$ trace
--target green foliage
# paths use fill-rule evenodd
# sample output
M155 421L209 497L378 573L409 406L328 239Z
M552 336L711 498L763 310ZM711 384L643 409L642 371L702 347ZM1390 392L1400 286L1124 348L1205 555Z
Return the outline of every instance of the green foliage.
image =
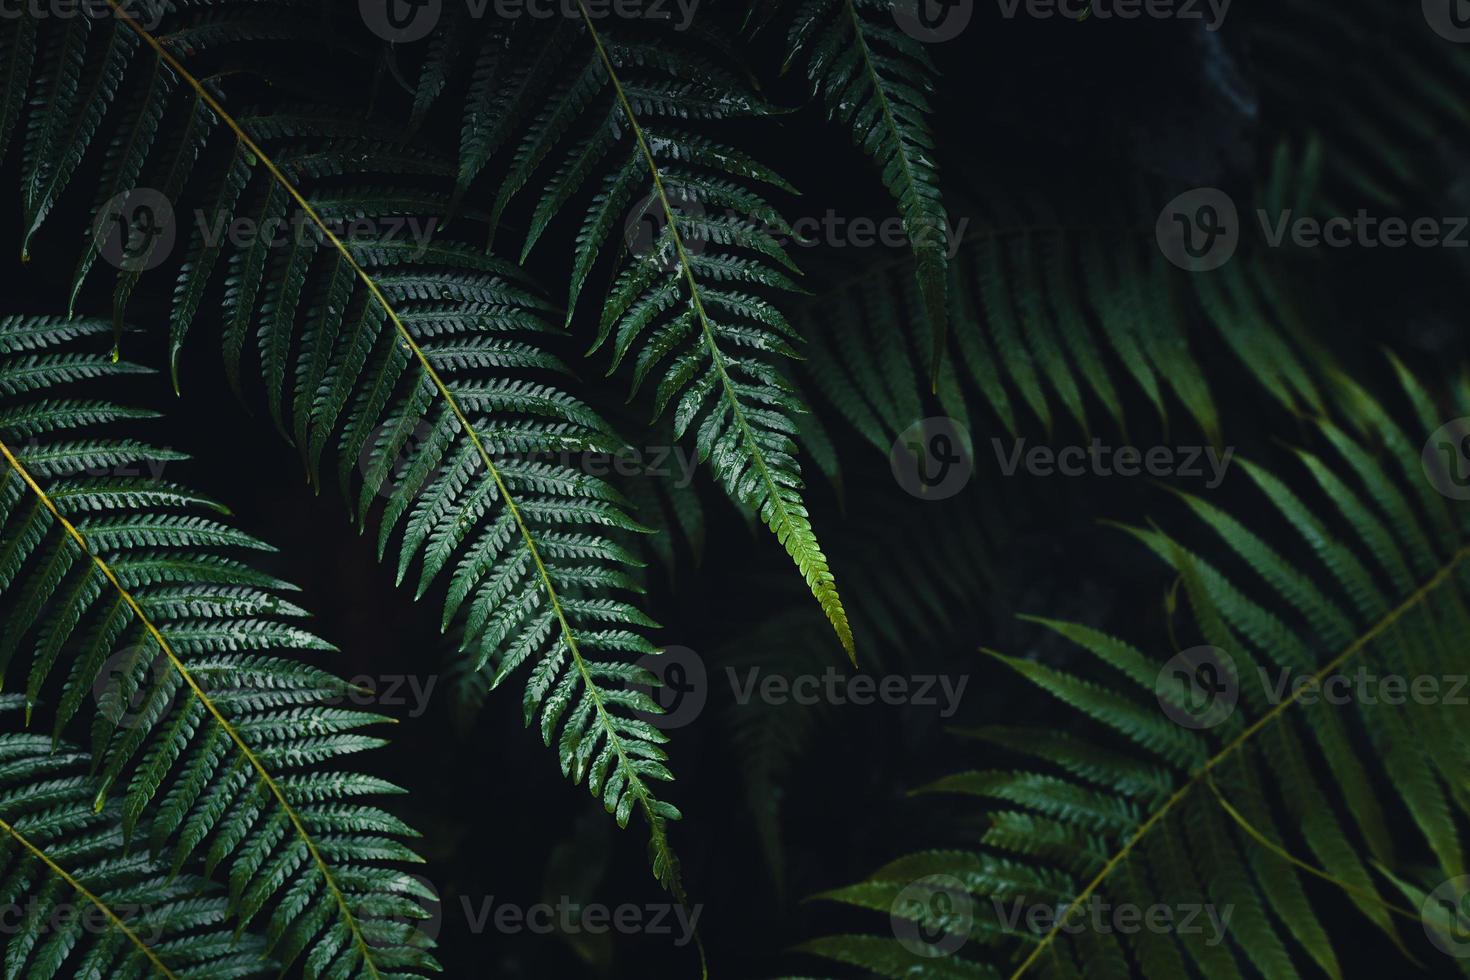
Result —
M801 61L812 90L879 169L883 183L897 205L914 256L924 318L930 323L930 383L938 386L951 308L946 299L949 225L939 186L935 141L928 120L936 70L922 43L902 32L894 22L893 0L803 0L792 13L785 41L788 52L783 71ZM764 19L785 20L776 3L760 13Z
M1343 975L1332 937L1355 924L1322 922L1304 886L1308 870L1338 886L1367 921L1398 943L1393 900L1369 869L1404 869L1404 842L1389 826L1410 826L1441 880L1464 874L1464 855L1454 821L1470 812L1461 777L1470 743L1462 713L1442 701L1409 708L1368 697L1345 704L1300 693L1362 664L1370 673L1408 677L1453 675L1459 660L1453 641L1470 616L1470 525L1423 478L1417 433L1438 427L1431 398L1395 361L1410 410L1404 423L1341 375L1331 378L1334 411L1314 421L1323 451L1296 450L1301 472L1291 482L1256 464L1241 463L1285 529L1251 528L1211 502L1180 493L1184 506L1226 546L1230 569L1154 526L1125 528L1179 575L1168 609L1182 592L1190 614L1171 626L1171 638L1196 633L1239 687L1239 705L1227 713L1205 714L1160 657L1084 625L1035 618L1095 659L1097 670L1070 672L1033 659L996 655L1000 662L1075 710L1100 731L1086 735L992 726L966 733L994 749L1024 758L1024 768L978 770L951 775L920 790L984 799L987 825L981 851L918 853L891 863L864 882L824 894L828 899L885 912L913 881L933 873L953 876L974 898L974 922L961 937L987 949L987 962L950 962L961 976L998 976L1000 970L1074 976L1074 960L1126 976L1129 956L1146 977L1180 977L1192 966L1208 976L1294 976L1303 956L1331 977ZM1086 925L1088 902L1177 905L1203 900L1234 909L1226 945L1208 942L1209 932L1111 934ZM807 945L807 951L899 977L907 950L895 941L833 936ZM1006 919L1006 910L1039 904L1065 909L1065 918L1038 936ZM918 917L905 903L895 911L941 936L955 923ZM1312 565L1288 557L1285 534L1295 534ZM1356 752L1347 732L1364 730L1373 753ZM1177 725L1159 707L1196 721Z
M634 685L653 683L650 673L621 658L657 652L642 632L656 624L623 597L639 590L627 572L637 561L607 534L612 529L640 530L617 491L574 466L578 453L617 450L623 443L592 409L556 384L568 370L545 345L550 309L516 266L454 240L409 239L386 230L374 238L340 236L331 230L352 219L445 215L449 187L424 186L424 178L450 178L453 168L431 154L405 151L383 124L345 118L327 105L234 120L170 52L251 36L247 16L169 35L158 50L140 45L131 27L107 28L121 62L87 95L85 119L117 118L113 147L103 164L108 192L149 185L177 193L213 129L223 134L212 173L198 175L207 222L194 226L175 289L170 336L172 367L219 270L223 268L223 350L228 377L238 390L247 346L254 333L270 417L299 450L314 482L328 447L336 447L338 480L363 525L376 518L380 557L397 540L396 578L416 578L415 596L445 583L444 628L454 627L469 667L494 686L525 666L524 719L555 745L563 773L586 784L623 826L636 809L650 827L652 868L659 879L674 886L678 870L664 827L679 811L656 796L649 781L669 779L661 733L643 718L658 706ZM101 123L75 134L64 129L82 99L49 99L27 118L33 168L46 178L47 147L80 157ZM186 130L175 146L145 168L162 102L176 89L169 111L185 114ZM295 229L278 248L269 232L238 241L218 233L239 216ZM94 49L68 35L52 37L46 64L85 62ZM66 180L51 175L27 212L38 223ZM127 71L166 81L121 95L117 79ZM77 271L75 297L100 245L94 234ZM119 317L135 276L123 274L114 304ZM65 71L43 67L34 85L41 92ZM810 558L798 526L786 523L797 551ZM782 496L783 513L800 511L798 499Z
M59 976L140 976L148 972L183 977L243 977L267 975L262 942L255 936L236 937L226 925L229 903L222 890L191 874L171 875L166 864L127 846L116 802L94 811L88 754L38 735L7 732L0 735L0 826L5 835L0 851L0 871L6 884L5 901L19 903L28 894L33 900L9 937L4 956L6 977L49 978ZM0 695L0 713L11 715L23 707L20 695Z
M847 616L803 500L795 437L804 407L779 369L800 339L770 296L795 290L796 267L777 239L792 231L759 186L794 191L784 180L744 152L689 130L688 124L763 115L773 111L720 62L719 53L669 39L624 38L605 32L586 15L581 22L491 34L482 45L466 100L458 190L474 200L471 184L497 155L511 155L490 208L493 223L543 168L551 174L536 203L521 252L522 261L574 198L592 193L576 235L568 299L569 319L600 255L615 251L617 272L601 308L593 352L612 340L611 371L631 358L633 391L654 382L654 418L671 410L676 439L692 433L701 459L708 462L730 497L758 514L791 556L850 657L855 657Z
M177 461L181 455L136 441L89 435L96 427L150 416L108 401L68 396L58 390L71 382L136 374L141 370L76 343L109 331L106 321L23 317L0 319L0 447L7 463L0 482L0 614L7 626L0 647L0 666L9 678L23 677L23 693L6 696L22 706L28 726L44 709L56 745L67 725L90 718L91 750L85 756L69 751L44 763L15 762L22 778L91 758L87 776L59 775L52 790L58 805L103 811L104 829L78 847L67 839L89 825L68 820L63 808L38 821L30 811L47 790L0 799L0 818L72 861L103 861L80 879L158 906L158 926L169 930L214 923L227 911L239 928L259 927L270 955L284 967L300 960L307 976L409 976L435 967L416 928L418 883L399 866L419 859L402 841L415 832L362 797L398 792L390 783L344 768L344 757L384 743L360 731L385 717L337 706L350 686L307 658L333 648L293 622L305 613L285 596L293 587L233 556L270 547L216 519L228 510L181 485L132 474L142 461ZM200 976L234 976L241 964L215 941L168 946L168 954ZM174 873L195 865L229 884L219 898L185 903L187 880L157 876L153 861ZM59 938L38 948L36 970L54 972L72 940ZM121 932L95 948L101 957L122 955ZM134 837L136 854L109 864L108 852ZM13 972L28 953L25 943L11 946ZM29 735L15 742L18 751L37 754Z

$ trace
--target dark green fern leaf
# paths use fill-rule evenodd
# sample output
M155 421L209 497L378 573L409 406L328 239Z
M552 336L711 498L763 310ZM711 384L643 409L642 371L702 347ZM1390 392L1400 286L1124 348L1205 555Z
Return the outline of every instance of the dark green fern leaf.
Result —
M931 386L937 390L951 312L946 296L948 285L949 225L940 190L935 144L928 120L936 70L921 41L905 34L896 23L893 0L802 0L787 27L785 69L802 62L813 92L879 169L885 187L896 202L913 253L924 315L930 326L928 374Z
M131 70L155 69L176 80L174 106L224 135L223 170L203 179L206 228L196 227L175 290L170 346L172 365L221 267L223 275L223 347L228 376L237 385L253 341L260 360L269 414L283 433L294 437L313 481L329 448L336 448L339 482L355 503L359 522L378 521L380 554L396 539L398 579L414 574L418 596L440 581L448 586L443 622L455 624L472 667L494 686L525 667L524 715L558 751L563 772L587 785L624 826L637 809L650 828L653 869L660 880L680 891L664 824L679 812L653 794L652 780L668 780L662 733L642 719L657 706L637 688L652 678L628 660L656 650L643 633L654 624L623 597L637 590L623 568L636 560L606 538L611 529L639 530L617 493L576 466L578 453L618 449L623 444L595 413L556 384L564 366L542 346L550 314L517 268L456 241L436 239L432 217L448 214L449 163L404 145L387 126L301 105L237 121L226 112L216 89L193 76L175 54L259 35L249 15L225 11L195 29L187 18L157 37L131 24L141 42ZM240 216L284 224L283 240L264 233L238 242L218 233ZM116 101L123 134L151 102L134 93ZM379 233L338 236L345 222L364 217ZM179 153L162 155L174 175L191 159L186 138ZM401 218L423 219L422 234L394 234ZM118 168L123 191L133 168Z
M230 902L221 889L192 874L171 875L168 865L127 844L116 802L98 811L93 807L88 755L68 745L57 745L44 736L8 731L0 734L0 864L0 896L11 908L26 909L18 922L8 922L3 962L5 978L162 976L184 978L268 976L272 970L259 936L236 934L228 924ZM13 722L24 704L21 695L0 695L0 715Z
M1083 625L1034 618L1089 653L1094 668L1068 672L1031 659L995 656L1026 679L1073 708L1101 733L1084 738L992 726L969 734L1024 760L1025 768L969 771L941 779L925 791L983 799L990 810L981 852L928 852L899 860L864 882L822 896L916 923L939 952L973 941L989 950L985 964L958 955L942 962L962 975L1070 975L1074 956L1093 970L1122 953L1088 923L1092 904L1151 906L1202 902L1234 914L1216 943L1205 932L1141 930L1121 938L1143 976L1299 976L1298 962L1310 961L1327 976L1343 975L1333 937L1354 923L1325 921L1307 894L1305 869L1337 886L1368 922L1404 949L1392 911L1420 926L1418 910L1403 911L1369 869L1378 868L1409 896L1425 896L1406 879L1459 880L1466 865L1457 825L1470 811L1462 780L1470 739L1462 711L1442 701L1425 705L1376 696L1338 700L1334 677L1455 677L1463 660L1451 639L1470 618L1470 526L1426 480L1420 457L1423 437L1441 424L1420 382L1395 364L1414 412L1404 424L1348 378L1330 376L1330 411L1314 420L1322 452L1298 451L1301 473L1290 483L1257 465L1241 464L1281 522L1281 531L1254 530L1212 502L1182 494L1182 502L1236 558L1229 572L1156 527L1126 529L1176 571L1191 615L1170 632L1188 631L1204 642L1170 660ZM831 936L803 948L889 976L916 946L892 939ZM926 922L922 902L897 901L927 875L945 875L971 916ZM1434 860L1434 872L1402 871L1401 832L1408 829ZM1038 904L1064 911L1040 933L1005 912ZM1361 753L1347 737L1349 727L1362 727L1372 751Z
M847 617L802 497L794 436L803 407L777 365L795 354L796 335L767 294L794 289L795 268L775 236L790 235L790 227L751 184L790 189L777 175L742 152L689 130L690 123L761 114L770 110L727 70L698 51L603 33L586 15L576 28L558 23L529 44L518 34L487 39L472 89L460 160L462 193L496 151L514 141L515 149L491 210L494 221L536 174L548 167L550 175L531 217L523 257L580 192L596 187L577 234L568 307L573 311L599 256L617 253L617 273L601 309L594 351L610 341L612 369L631 358L633 389L655 383L654 416L671 411L677 438L689 434L730 496L759 514L798 567L850 657L855 657ZM498 119L530 120L520 127L493 124L487 133L476 121L493 106ZM554 85L550 107L532 112L547 82Z
M332 648L291 621L304 613L285 597L291 587L234 556L268 547L216 519L227 510L180 485L134 474L140 461L182 458L144 444L89 435L102 423L144 417L144 413L59 392L70 381L138 372L102 353L69 352L60 345L110 332L106 321L10 317L0 321L0 453L7 463L0 480L0 668L23 697L26 721L45 711L55 740L92 705L91 768L86 799L120 817L119 835L140 837L175 870L197 861L228 878L228 910L242 928L258 922L272 954L284 967L305 956L306 976L412 975L435 967L413 922L417 884L396 865L419 860L401 840L414 834L397 819L357 798L398 791L382 780L344 769L342 757L383 743L359 731L385 718L326 704L347 694L350 686L304 658Z

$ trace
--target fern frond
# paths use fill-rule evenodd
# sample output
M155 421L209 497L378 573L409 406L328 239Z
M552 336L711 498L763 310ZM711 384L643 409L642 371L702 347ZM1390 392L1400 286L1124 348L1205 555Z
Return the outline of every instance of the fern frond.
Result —
M941 193L935 142L928 120L936 68L920 41L907 35L896 25L892 0L805 0L796 9L787 28L785 70L801 61L814 96L823 100L831 117L847 128L852 139L872 159L897 207L914 257L922 310L930 327L928 376L931 387L937 392L951 314L948 299L949 224Z
M884 881L902 887L925 874L947 874L973 899L974 924L942 949L979 938L1013 977L1115 955L1087 921L1091 902L1140 907L1208 902L1235 915L1218 945L1197 934L1142 929L1122 942L1145 977L1173 977L1193 969L1210 976L1297 976L1296 956L1307 958L1330 977L1343 975L1332 936L1352 924L1324 922L1305 890L1304 874L1332 882L1371 924L1404 949L1390 915L1404 911L1384 894L1369 867L1397 875L1405 831L1434 858L1436 880L1457 879L1466 869L1457 825L1470 811L1461 783L1470 737L1461 712L1442 702L1405 708L1384 697L1306 697L1339 689L1329 679L1360 676L1443 677L1461 674L1462 660L1449 640L1470 609L1470 528L1424 478L1418 429L1432 423L1431 404L1420 384L1398 364L1413 419L1408 428L1348 378L1332 376L1328 414L1314 421L1324 453L1297 451L1302 474L1291 483L1258 465L1246 466L1251 480L1299 541L1253 528L1209 501L1181 494L1185 506L1227 546L1239 571L1226 571L1158 528L1126 528L1176 571L1216 682L1198 671L1200 647L1169 660L1082 625L1033 619L1077 644L1099 668L1076 674L1026 659L994 655L1019 674L1109 733L1099 742L1019 729L985 729L974 734L1027 760L1034 769L957 773L924 789L984 799L994 808L982 850L905 859L903 878L889 871L825 897L872 909ZM883 971L908 948L897 942L837 937L808 945L808 951ZM1003 904L1014 896L1062 910L1049 927L1035 933L1004 916ZM1373 752L1359 752L1347 738L1350 725L1367 733ZM945 935L947 923L927 923L929 935Z
M107 321L5 318L0 321L0 451L7 465L0 477L0 606L7 627L0 643L0 670L9 675L28 658L22 693L27 723L42 703L54 697L53 742L95 697L91 736L92 776L85 782L94 808L116 811L123 839L146 832L150 849L177 871L193 861L228 873L228 910L242 929L260 919L270 952L285 967L305 955L309 975L381 976L436 968L412 922L413 879L393 864L420 860L400 840L413 832L385 812L354 798L398 791L388 783L342 768L342 757L383 743L358 731L385 718L371 713L333 708L321 703L351 689L330 672L282 654L333 649L289 620L302 612L282 595L292 587L232 556L236 550L270 550L262 543L198 512L227 513L224 507L177 485L136 476L87 476L88 468L179 456L138 443L81 435L101 422L139 417L139 412L51 393L69 380L136 374L136 369L102 354L56 352L53 345L110 331ZM47 398L22 395L39 388Z
M88 754L38 735L0 732L0 873L5 901L26 910L18 923L9 924L4 958L5 976L44 979L60 976L244 977L265 975L269 965L259 936L235 934L228 926L229 902L222 890L192 874L171 874L167 864L128 846L117 803L94 809ZM21 695L0 695L0 714L13 717L24 705Z
M572 311L600 255L616 251L619 269L603 304L593 351L611 342L613 370L632 357L633 391L655 381L654 417L671 410L677 438L692 433L702 462L707 460L729 496L758 513L794 561L849 656L855 658L848 619L804 502L794 436L803 407L777 365L795 354L796 334L764 293L792 290L794 267L776 238L792 231L752 184L788 187L780 177L742 152L689 130L689 123L761 114L770 110L718 63L685 46L624 39L601 32L582 6L579 26L557 25L518 51L510 46L519 38L491 36L477 67L461 152L462 192L498 150L516 140L514 153L491 210L495 222L527 183L550 162L558 159L531 218L522 258L587 185L597 188L577 232L568 308ZM549 108L532 112L541 90L559 75ZM499 123L486 129L477 122L493 104Z
M360 525L378 515L380 556L396 537L398 580L417 568L417 593L447 581L444 624L456 623L471 662L494 686L525 666L524 715L557 750L563 773L587 785L623 826L637 809L649 827L653 870L660 881L681 892L665 824L679 812L654 794L652 781L670 779L660 733L638 715L658 707L635 689L648 675L619 658L656 651L642 631L656 625L627 600L626 552L601 545L610 529L640 530L613 489L581 472L572 460L579 452L616 450L622 442L590 408L554 384L564 367L544 346L548 309L516 267L454 241L340 235L333 223L351 217L450 213L446 196L414 178L449 177L450 166L429 154L388 143L379 124L346 120L325 127L301 106L251 124L272 138L270 152L173 53L180 32L154 36L133 20L122 21L143 42L137 62L172 75L183 103L200 105L233 146L209 193L210 228L226 227L238 215L287 222L293 236L277 249L268 234L237 243L196 230L176 290L170 345L173 362L220 266L224 267L224 352L228 376L235 385L253 333L270 415L283 433L292 436L314 481L329 445L336 444L339 481L355 502ZM376 195L359 182L405 181Z

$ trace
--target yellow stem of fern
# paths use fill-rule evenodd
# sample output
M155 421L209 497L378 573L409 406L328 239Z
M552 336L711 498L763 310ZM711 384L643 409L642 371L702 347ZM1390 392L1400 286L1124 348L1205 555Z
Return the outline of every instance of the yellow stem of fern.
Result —
M636 775L593 678L588 671L574 633L532 535L503 478L473 425L427 356L375 282L299 190L287 178L271 158L208 91L161 42L121 9L117 0L107 0L117 14L168 64L254 155L343 258L389 318L404 344L412 353L473 444L497 490L516 523L524 544L532 559L568 649L594 705L600 723L638 797L656 847L672 861L672 853L658 817L653 813L645 785Z
M176 980L176 975L171 972L149 945L140 937L104 902L69 873L58 865L40 848L33 843L10 823L0 818L0 827L78 893L103 912L109 921L134 944L164 977Z
M1289 697L1282 700L1243 730L1206 762L1156 810L1146 819L1069 905L1012 974L1010 980L1018 980L1038 959L1060 932L1074 910L1081 906L1113 871L1128 858L1139 841L1156 826L1182 801L1192 788L1208 778L1213 769L1246 743L1254 735L1278 717L1307 691L1316 688L1314 684L1296 685ZM1458 549L1434 575L1312 676L1319 682L1338 669L1443 583L1470 553L1470 544Z

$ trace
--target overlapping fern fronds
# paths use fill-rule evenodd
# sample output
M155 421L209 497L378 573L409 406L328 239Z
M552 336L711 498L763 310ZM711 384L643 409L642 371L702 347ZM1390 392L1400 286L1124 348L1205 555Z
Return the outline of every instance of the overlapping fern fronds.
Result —
M137 848L127 848L116 801L95 811L87 754L41 735L5 732L0 737L0 877L7 883L0 899L25 913L7 922L4 975L45 980L59 976L88 977L158 976L173 977L242 977L267 975L270 965L257 935L236 936L227 924L229 902L222 890L191 874L171 875L167 865ZM24 698L13 694L0 696L0 717L11 718L22 709Z
M1098 408L1117 431L1127 431L1126 402L1137 390L1165 423L1176 399L1212 442L1220 437L1219 413L1186 330L1191 317L1208 322L1196 296L1197 289L1221 290L1217 283L1197 283L1167 263L1146 232L1075 231L1051 225L1000 225L970 230L951 267L951 327L934 394L941 411L973 431L985 416L993 416L1014 436L1035 422L1050 433L1063 412L1085 433L1099 430ZM803 364L803 381L870 443L886 454L900 433L927 414L928 390L923 367L931 355L930 338L916 325L919 300L903 271L890 262L879 264L799 311L796 321L810 342L811 356ZM1232 266L1219 274L1233 285L1250 291L1254 271Z
M929 120L937 70L922 42L899 29L893 0L803 0L788 17L781 4L767 4L755 23L774 21L786 31L784 71L801 62L813 92L880 170L882 182L897 205L915 261L922 319L929 323L930 383L937 386L952 308L947 299L950 230L940 188L935 142Z
M1253 527L1208 500L1181 494L1185 506L1228 549L1231 565L1216 564L1156 526L1126 529L1176 570L1191 617L1171 627L1172 636L1196 635L1215 652L1183 651L1188 668L1210 661L1218 677L1166 670L1172 650L1150 652L1080 624L1037 619L1097 661L1074 673L1025 658L996 657L1091 721L1085 735L992 726L972 733L993 748L1025 758L1023 767L957 773L924 789L985 800L988 825L981 851L926 851L897 860L864 882L827 893L829 899L889 913L935 939L929 948L876 937L840 936L811 941L806 950L893 977L931 961L943 977L1078 976L1082 968L1128 976L1130 960L1146 976L1299 976L1308 961L1331 977L1343 974L1332 936L1357 923L1325 921L1303 885L1308 876L1329 880L1369 923L1398 944L1421 928L1419 908L1404 909L1394 879L1413 897L1466 873L1457 823L1470 813L1463 779L1470 743L1464 712L1445 699L1408 708L1388 698L1305 697L1302 692L1341 690L1333 676L1455 677L1463 674L1463 657L1455 641L1470 622L1470 516L1451 508L1421 460L1423 438L1466 409L1466 392L1438 403L1395 361L1405 412L1393 414L1344 377L1330 379L1337 410L1316 419L1321 450L1295 450L1299 471L1289 478L1250 463L1239 463L1280 527ZM1099 900L1109 908L1196 905L1233 910L1221 943L1207 930L1118 932L1093 928L1089 910ZM931 875L948 875L974 915L955 914L955 904L896 901L906 887ZM1036 904L1061 911L1053 925L1033 934L1023 913ZM1409 844L1431 857L1432 867L1413 871ZM1347 730L1361 727L1373 751L1356 751ZM967 943L956 956L925 957Z
M778 239L792 231L760 187L791 190L784 180L752 157L691 127L771 112L714 50L704 50L683 36L624 36L603 30L580 6L582 20L491 33L480 48L466 102L458 184L467 201L481 201L471 184L499 157L508 157L488 209L495 224L538 173L550 174L535 203L521 252L523 258L579 197L591 196L576 232L568 305L573 312L601 255L616 253L616 276L601 307L593 350L610 343L612 370L631 359L633 390L652 384L655 417L671 411L677 438L689 434L730 497L755 510L793 559L850 657L854 655L847 616L805 505L794 437L803 407L780 368L800 340L773 299L794 289L796 269Z
M400 865L419 860L402 840L415 834L402 822L361 798L399 791L387 782L344 768L345 756L383 744L360 730L386 718L336 706L351 687L302 656L332 649L293 621L304 612L285 596L291 587L234 556L269 547L217 520L226 509L181 485L137 473L143 461L173 462L182 456L135 441L95 435L99 425L142 419L151 414L63 391L71 382L140 372L94 349L112 327L106 321L7 317L0 326L0 546L0 666L23 696L27 724L45 716L56 741L70 725L91 718L87 801L119 818L115 832L155 855L175 871L198 864L228 880L227 906L238 928L258 927L282 968L301 960L309 976L417 975L436 966L413 922L421 887ZM176 885L163 884L149 893L170 904L181 896ZM171 952L182 964L213 955L207 943L193 953ZM223 902L199 905L200 923L213 921ZM67 779L57 803L71 803L79 784ZM0 818L18 820L2 802Z
M544 346L548 310L515 267L455 240L433 240L433 223L448 213L449 164L393 142L382 127L302 106L236 120L174 54L182 35L193 52L205 39L180 28L154 38L130 21L114 27L142 39L121 43L134 73L161 77L195 126L173 152L155 146L154 129L132 124L165 97L107 82L89 95L32 106L28 132L59 130L70 115L114 119L113 144L130 147L103 163L119 193L150 185L201 207L176 284L170 346L174 358L223 268L223 347L228 374L236 383L253 332L271 418L297 445L314 479L326 450L335 443L340 481L362 522L378 518L380 554L397 538L399 580L416 570L418 596L447 578L444 625L454 625L473 665L497 685L519 667L528 668L523 714L557 750L563 772L587 784L623 825L637 809L650 826L653 871L677 888L676 864L664 827L679 811L656 797L649 781L669 779L660 733L639 715L657 707L634 687L649 676L619 656L654 652L641 630L656 625L622 597L636 589L625 570L634 559L606 535L611 528L637 529L615 490L577 468L577 453L617 449L621 443L595 412L553 382L565 368ZM42 41L38 91L67 75L69 36ZM214 130L219 168L184 180ZM107 124L96 122L56 144L78 155ZM235 241L216 233L242 216L265 232ZM367 217L377 232L348 236L342 223ZM210 38L230 38L231 21L215 18ZM112 170L113 158L140 161Z

